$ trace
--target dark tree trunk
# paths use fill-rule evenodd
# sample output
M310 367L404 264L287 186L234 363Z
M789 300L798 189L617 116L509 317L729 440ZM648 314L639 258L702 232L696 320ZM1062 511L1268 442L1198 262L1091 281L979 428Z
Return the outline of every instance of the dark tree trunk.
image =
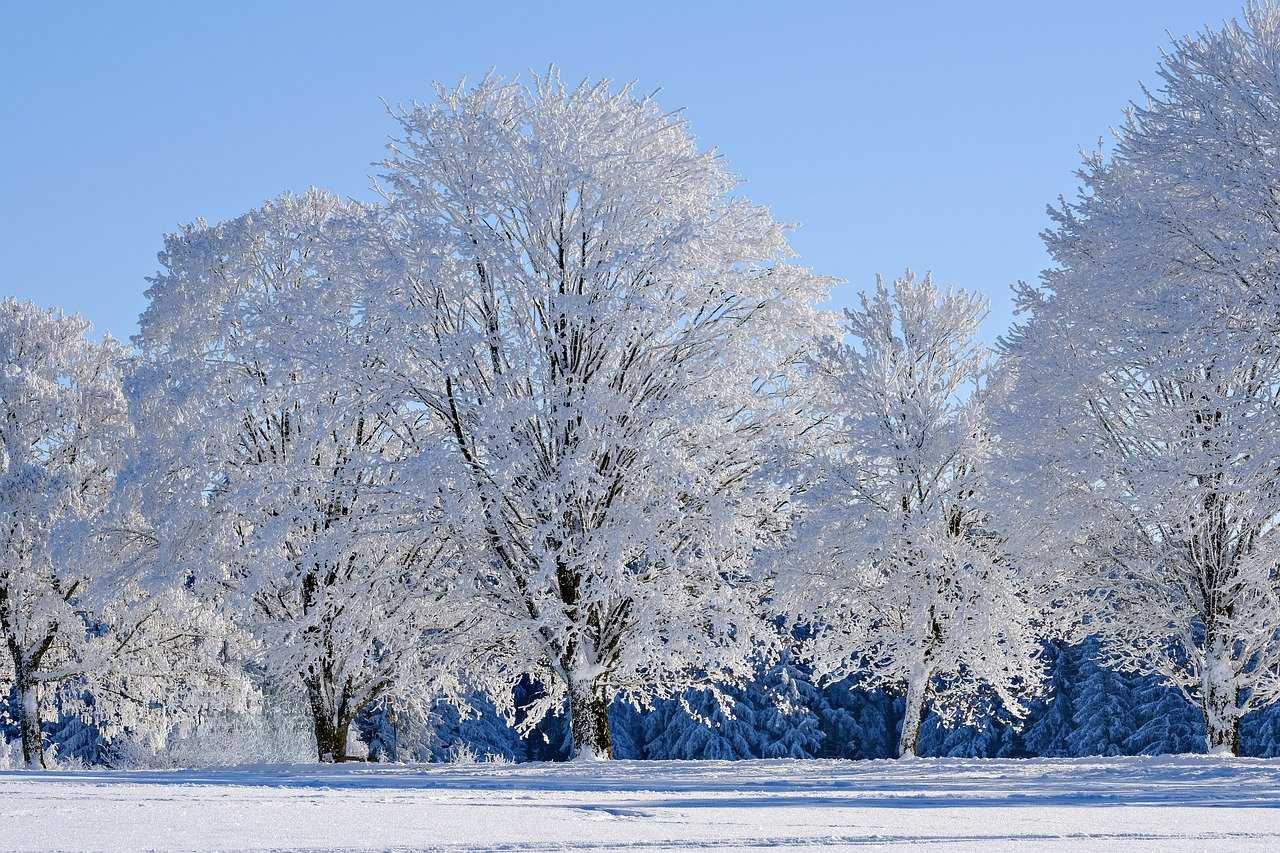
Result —
M47 767L44 754L42 731L39 709L39 683L32 678L27 666L18 663L15 667L15 680L17 689L18 709L18 722L24 762L28 768L42 768Z
M32 655L24 654L21 643L13 630L5 609L7 602L6 590L0 585L0 622L14 669L14 680L17 696L17 709L19 733L25 765L29 768L46 768L40 714L40 684L35 675L40 662L52 643L55 633L52 629Z
M335 701L335 690L310 676L306 681L318 758L322 763L342 762L348 759L346 750L348 735L354 716L346 700Z
M1216 725L1209 729L1207 739L1207 745L1210 753L1229 754L1236 757L1240 755L1239 719L1235 718L1222 724Z
M609 698L606 678L571 683L569 689L571 733L574 757L613 759L611 736L608 717Z
M1203 711L1206 727L1207 751L1212 754L1229 754L1233 756L1240 756L1240 719L1233 690L1211 685L1205 694Z

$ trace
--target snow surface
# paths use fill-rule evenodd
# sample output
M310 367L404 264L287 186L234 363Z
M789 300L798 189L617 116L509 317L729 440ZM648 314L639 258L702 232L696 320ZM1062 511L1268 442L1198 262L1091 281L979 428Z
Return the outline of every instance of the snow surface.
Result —
M0 771L0 850L274 850L389 849L442 850L756 849L777 846L799 851L851 847L1053 850L1280 849L1280 760L1163 757L1059 760L1003 760L656 762L576 762L572 764L263 766L181 771Z

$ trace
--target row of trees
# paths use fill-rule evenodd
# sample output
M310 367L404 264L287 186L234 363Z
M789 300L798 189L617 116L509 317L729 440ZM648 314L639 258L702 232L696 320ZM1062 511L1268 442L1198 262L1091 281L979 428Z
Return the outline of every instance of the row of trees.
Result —
M761 670L751 684L729 688L727 707L706 691L691 690L674 699L656 700L648 711L617 701L609 709L616 758L658 760L786 758L884 759L897 755L906 702L901 692L866 689L859 677L830 682L815 676L811 667L786 654ZM1203 722L1196 709L1157 676L1120 672L1107 666L1096 637L1079 644L1051 644L1043 651L1051 665L1044 695L1027 701L1024 717L1017 720L996 705L970 723L958 723L939 713L928 712L919 728L918 755L936 757L1075 757L1101 755L1145 755L1201 751L1206 743ZM481 702L477 714L463 719L444 704L432 726L409 727L381 707L374 707L358 721L362 736L378 760L425 758L438 761L563 759L571 753L562 718L550 718L523 737ZM1280 704L1241 720L1241 755L1264 757L1280 755Z
M618 700L643 707L703 687L728 714L733 690L801 640L820 683L848 680L903 697L898 755L915 755L928 710L970 724L994 706L1017 718L1045 685L1044 641L1100 636L1109 661L1163 678L1200 710L1208 749L1238 752L1240 717L1280 699L1280 563L1275 526L1280 500L1278 296L1280 8L1260 2L1237 24L1176 43L1160 69L1164 87L1131 113L1111 152L1087 159L1080 199L1061 203L1046 239L1057 266L1019 296L1029 316L994 354L976 339L986 301L907 274L838 319L817 307L834 282L793 265L783 229L767 210L732 195L736 183L714 152L700 152L683 121L627 87L565 86L554 72L526 87L492 77L401 111L375 205L346 202L318 190L282 197L228 223L197 223L167 237L133 349L89 340L81 320L7 300L0 309L0 619L25 761L44 762L41 716L50 701L77 703L107 731L163 741L215 713L249 713L265 694L302 697L321 759L342 760L356 716L375 705L426 716L437 696L477 696L529 729L551 714L566 718L576 755L614 754L609 708Z
M787 655L758 671L752 683L725 687L728 703L707 690L690 690L670 699L656 699L647 710L616 699L609 708L613 753L616 758L657 760L783 758L885 759L897 755L905 704L901 693L865 689L859 677L828 682L793 656ZM1074 757L1104 755L1146 755L1203 751L1206 738L1202 716L1179 692L1157 676L1118 671L1107 665L1096 637L1077 645L1048 644L1050 671L1044 695L1027 701L1025 715L1017 720L996 705L970 723L961 723L929 710L920 726L919 756L974 758ZM378 761L490 762L561 761L573 755L566 719L551 715L529 730L503 716L483 694L471 694L462 709L442 698L425 718L383 701L371 704L356 716L351 756ZM138 750L133 742L105 738L93 721L55 703L45 721L45 737L61 765L166 766L306 761L315 758L313 735L303 707L273 704L253 715L227 714L208 717L197 730L168 740L163 755ZM1240 755L1267 757L1280 756L1280 703L1241 718ZM535 697L537 686L524 681L514 689L518 708ZM17 737L0 701L0 736ZM0 749L0 768L16 760L12 746L8 758Z

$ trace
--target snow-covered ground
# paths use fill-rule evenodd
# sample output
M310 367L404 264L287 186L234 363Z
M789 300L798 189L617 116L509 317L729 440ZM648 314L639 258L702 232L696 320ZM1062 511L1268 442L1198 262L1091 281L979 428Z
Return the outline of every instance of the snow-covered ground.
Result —
M873 761L631 762L504 766L270 766L196 771L0 772L0 848L7 850L234 850L317 849L509 850L694 849L747 850L775 846L801 851L847 847L937 847L952 850L1031 849L1280 850L1280 761L1180 757L1146 759Z

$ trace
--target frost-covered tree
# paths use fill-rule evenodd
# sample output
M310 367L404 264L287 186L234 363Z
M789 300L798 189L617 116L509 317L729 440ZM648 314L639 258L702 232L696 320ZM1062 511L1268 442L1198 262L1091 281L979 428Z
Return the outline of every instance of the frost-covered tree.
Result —
M108 335L99 343L86 338L90 326L79 318L8 299L0 304L0 632L7 651L0 676L14 685L17 721L25 762L32 767L45 764L42 715L53 696L41 697L43 687L56 685L61 714L79 713L109 736L128 729L152 742L162 742L170 725L180 722L184 711L196 712L223 677L220 642L206 643L199 626L207 614L191 610L183 592L156 581L147 571L147 543L125 524L130 514L121 508L115 484L131 429L121 381L126 352ZM233 678L220 682L234 702Z
M1280 8L1270 2L1249 4L1242 22L1176 42L1160 66L1161 87L1131 109L1109 156L1100 151L1084 161L1081 196L1050 211L1056 223L1044 236L1055 265L1020 294L1021 308L1033 314L1006 342L1018 378L1002 431L1018 519L1006 528L1022 541L1022 560L1061 568L1061 599L1085 605L1081 617L1113 639L1108 654L1134 670L1156 673L1175 685L1202 711L1210 751L1237 751L1240 716L1280 698L1280 539L1276 510L1280 503L1280 115Z
M121 365L126 353L109 337L96 344L85 337L90 326L79 318L8 299L0 303L0 628L8 655L4 673L16 685L18 721L25 763L33 767L44 763L40 710L40 686L76 672L86 644L85 606L99 591L78 541L88 525L106 514L129 420L121 387Z
M993 690L1006 707L1017 712L1019 693L1040 683L1040 667L1028 581L1003 555L999 540L989 532L982 492L992 442L985 425L991 357L975 336L988 307L980 295L940 288L927 276L919 281L909 273L890 288L879 280L875 294L863 296L860 308L846 311L848 340L831 344L816 368L829 380L829 437L822 476L806 495L810 509L797 538L792 579L798 617L815 620L817 671L835 679L864 671L868 686L884 685L903 691L907 705L899 743L899 755L914 756L927 702L945 716L963 715L976 691Z
M168 750L174 739L186 738L212 714L246 714L255 708L253 685L245 671L242 642L231 621L191 593L183 576L175 576L154 559L156 552L153 539L138 549L139 533L146 530L145 525L135 524L122 528L108 528L96 553L100 566L122 565L130 577L124 584L121 571L103 578L105 606L86 623L91 653L78 674L60 694L62 714L77 714L103 735L113 755L128 754L141 761ZM120 519L118 496L114 522Z
M554 72L527 86L490 77L471 89L438 90L438 103L411 107L399 117L404 132L385 164L389 208L403 256L399 330L386 343L406 394L448 438L444 451L431 454L431 477L451 485L445 517L475 567L493 624L507 632L511 656L547 687L543 709L568 709L577 754L610 755L607 708L614 697L673 692L693 682L730 681L750 675L752 641L768 632L753 612L758 589L752 554L785 524L786 491L765 474L805 426L793 383L812 334L826 326L814 303L825 297L829 283L789 264L784 230L765 209L731 195L736 183L715 152L699 152L683 121L647 98L605 83L566 87Z
M191 585L258 641L265 672L277 689L300 689L311 710L318 756L343 761L351 723L365 705L395 692L401 704L433 694L425 684L438 670L445 634L469 618L451 605L445 576L451 545L437 534L432 484L417 484L402 464L432 439L417 413L389 395L375 341L387 334L387 323L366 306L367 291L386 262L368 225L369 210L316 190L284 197L217 227L200 222L168 236L137 341L143 357L130 382L142 443L134 471L165 562L191 578Z

